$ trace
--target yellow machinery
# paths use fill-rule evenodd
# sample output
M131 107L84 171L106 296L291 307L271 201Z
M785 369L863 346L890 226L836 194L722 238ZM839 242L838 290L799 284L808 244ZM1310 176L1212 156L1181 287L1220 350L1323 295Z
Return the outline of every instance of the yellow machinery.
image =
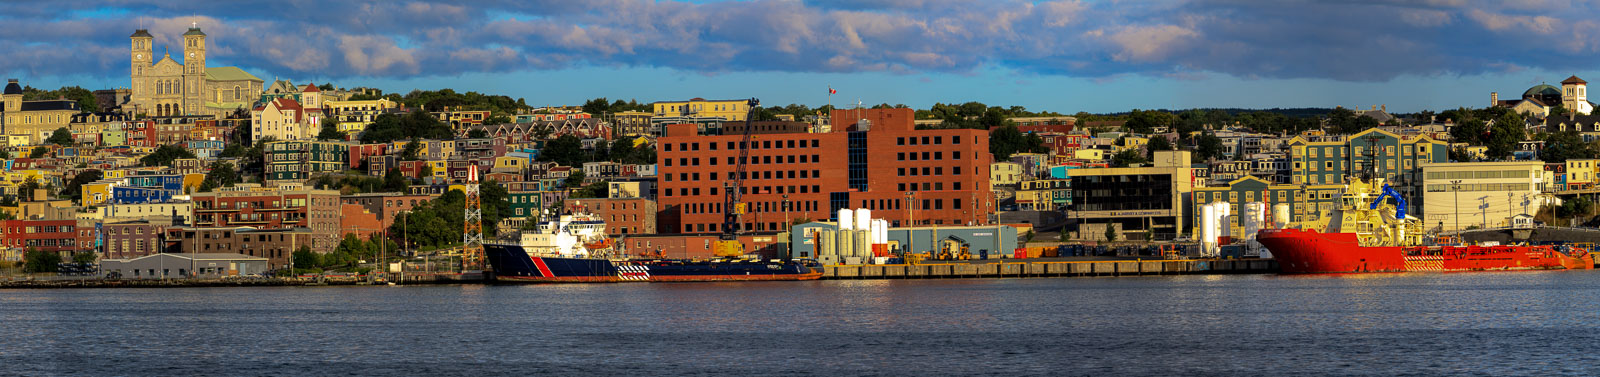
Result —
M721 258L730 258L743 256L745 252L742 243L737 239L742 227L740 217L745 211L745 203L740 201L743 189L742 182L745 177L749 150L752 143L752 129L751 122L755 111L759 106L759 99L752 98L747 102L748 108L747 115L744 127L742 140L739 144L739 154L734 173L730 174L724 188L725 199L724 204L724 220L719 238L713 245L713 256Z

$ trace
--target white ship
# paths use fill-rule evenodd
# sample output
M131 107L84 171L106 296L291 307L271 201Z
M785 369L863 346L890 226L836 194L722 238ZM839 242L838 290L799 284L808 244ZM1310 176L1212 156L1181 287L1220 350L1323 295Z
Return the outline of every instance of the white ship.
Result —
M578 213L577 214L560 215L558 219L539 222L533 230L521 231L517 244L523 247L530 255L577 258L604 257L608 256L611 243L606 233L606 224L598 215Z

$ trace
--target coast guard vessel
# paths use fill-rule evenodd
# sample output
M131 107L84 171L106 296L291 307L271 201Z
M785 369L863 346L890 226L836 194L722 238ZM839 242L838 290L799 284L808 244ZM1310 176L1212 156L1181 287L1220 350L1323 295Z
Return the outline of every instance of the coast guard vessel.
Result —
M653 258L636 259L617 253L614 245L606 235L604 220L589 214L569 214L538 224L532 231L523 231L514 239L484 243L487 259L497 280L511 282L554 283L595 282L694 282L715 281L818 280L823 273L819 265L801 262L774 260L765 261L733 258L706 260L692 260Z

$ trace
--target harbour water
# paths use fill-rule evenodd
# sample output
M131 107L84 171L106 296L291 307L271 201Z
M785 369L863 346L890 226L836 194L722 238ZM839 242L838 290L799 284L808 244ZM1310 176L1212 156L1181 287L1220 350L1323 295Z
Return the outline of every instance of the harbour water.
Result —
M904 280L668 284L0 290L0 375L922 375L1317 375L1382 374L1460 375L1595 374L1600 336L1600 273L1581 271L1315 276L1231 275L1048 279Z

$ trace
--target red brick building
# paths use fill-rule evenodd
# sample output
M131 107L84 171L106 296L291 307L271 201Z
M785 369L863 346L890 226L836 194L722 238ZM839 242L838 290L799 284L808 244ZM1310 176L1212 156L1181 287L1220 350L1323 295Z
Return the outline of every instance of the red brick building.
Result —
M599 216L606 221L607 234L614 236L619 235L655 234L657 231L656 224L657 207L655 201L639 198L596 198L574 199L570 198L565 200L564 205L568 208L578 211L591 213Z
M234 253L265 258L269 258L269 269L279 269L289 266L292 253L302 246L310 246L321 236L305 228L263 229L255 229L247 227L215 227L205 228L183 227L170 227L165 230L170 247L169 252L178 253Z
M366 193L360 194L344 195L340 197L341 203L361 206L365 211L376 215L385 229L392 224L399 213L409 211L418 204L428 202L439 195L415 195L392 193Z
M240 190L193 194L194 225L198 227L250 227L258 229L284 229L298 227L308 228L319 237L313 239L312 248L320 252L332 251L342 237L340 196L337 191L326 190L279 191L275 190L257 191Z
M6 220L0 221L0 227L3 227L3 240L5 247L23 249L35 249L43 251L65 252L76 251L80 249L77 231L77 220L71 219L63 220Z
M385 143L377 144L354 144L349 146L349 159L348 168L355 169L362 167L365 163L368 156L383 156L387 154L389 144Z
M164 236L166 229L172 225L170 218L165 221L147 219L109 223L101 225L101 231L104 242L101 248L103 258L116 259L133 258L162 252L165 247ZM93 246L92 241L86 245ZM92 233L94 229L88 229Z
M750 231L777 231L785 228L785 222L796 219L830 219L841 208L866 208L874 210L874 216L888 219L897 226L909 224L912 217L916 224L968 224L986 218L983 208L974 204L989 201L988 169L992 159L988 151L988 132L968 129L913 130L911 109L868 109L834 112L834 133L765 134L753 137L748 154L743 200L749 206L742 220ZM670 136L658 138L659 188L658 202L662 213L658 220L658 231L665 233L719 233L722 221L723 187L736 168L742 135L695 136L693 125L668 125ZM858 122L847 119L870 120L870 131L854 131Z

